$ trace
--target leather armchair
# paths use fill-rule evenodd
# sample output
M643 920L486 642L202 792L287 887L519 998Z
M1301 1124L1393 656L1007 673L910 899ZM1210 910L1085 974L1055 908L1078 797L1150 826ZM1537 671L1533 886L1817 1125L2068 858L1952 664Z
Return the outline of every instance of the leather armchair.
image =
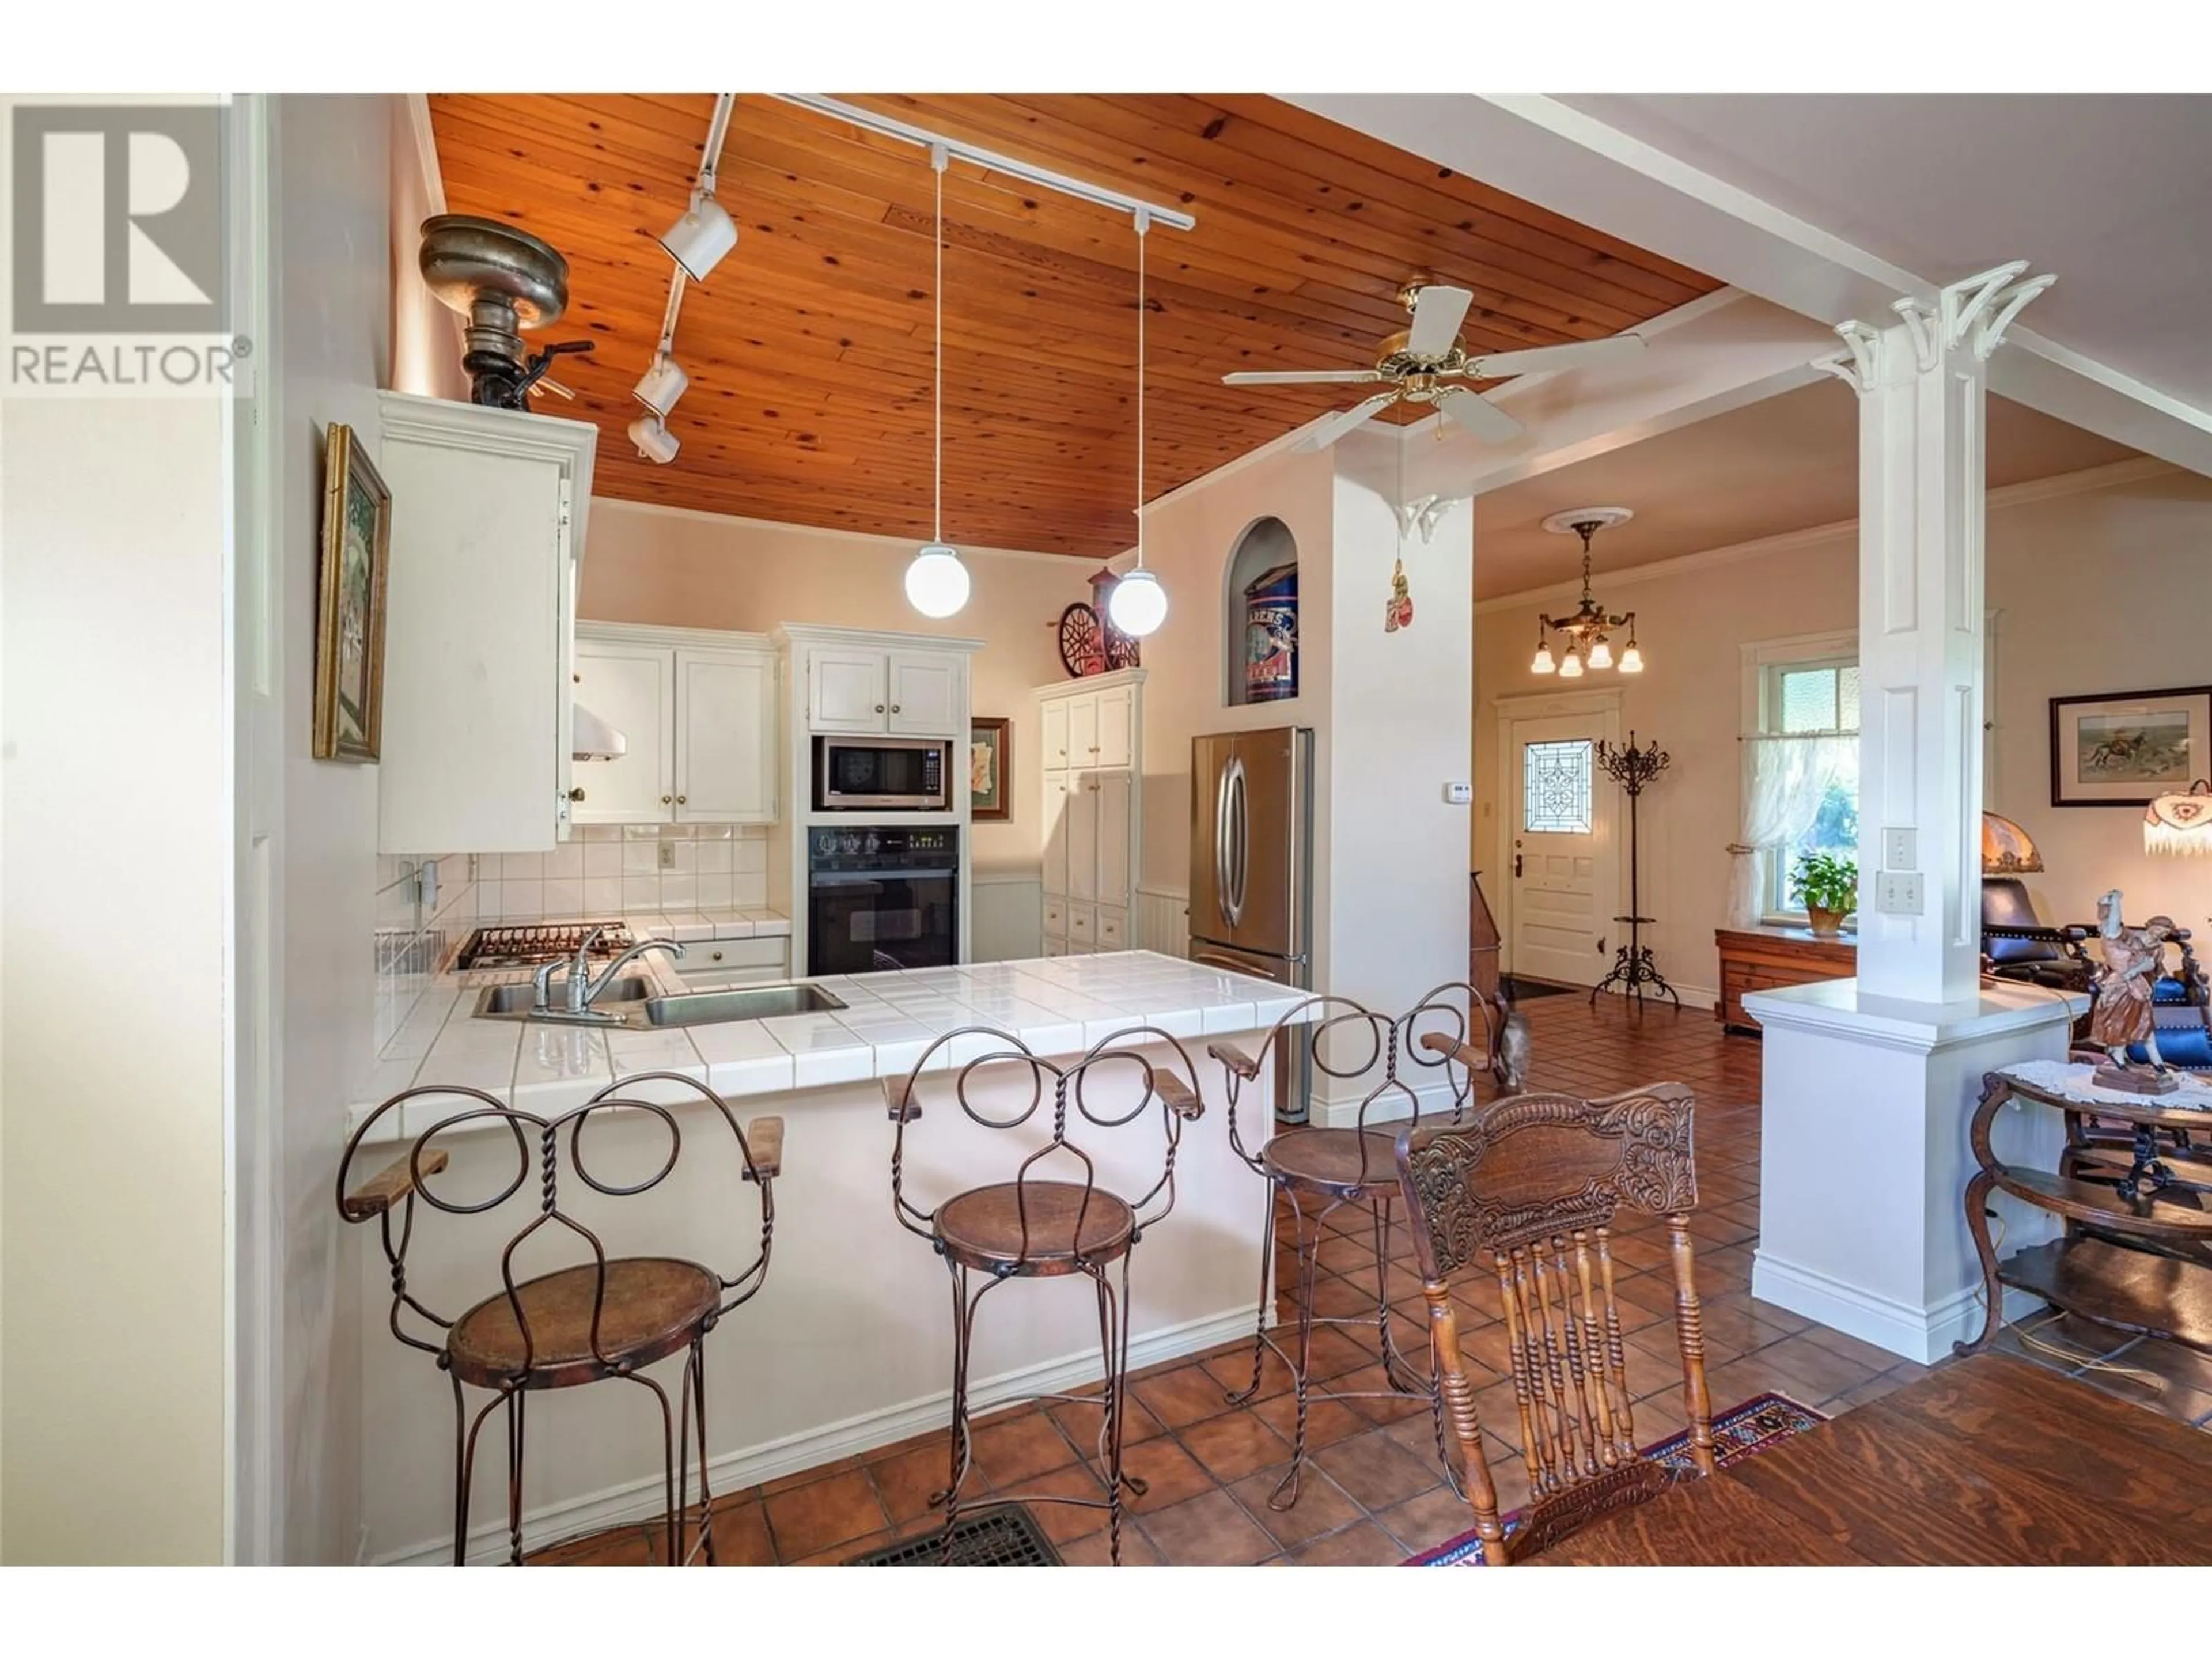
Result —
M2094 970L2082 945L2094 930L2077 926L2051 927L2041 923L2024 883L2016 876L1988 876L1983 880L1981 933L1985 970L1996 978L2024 981L2074 992L2091 989Z

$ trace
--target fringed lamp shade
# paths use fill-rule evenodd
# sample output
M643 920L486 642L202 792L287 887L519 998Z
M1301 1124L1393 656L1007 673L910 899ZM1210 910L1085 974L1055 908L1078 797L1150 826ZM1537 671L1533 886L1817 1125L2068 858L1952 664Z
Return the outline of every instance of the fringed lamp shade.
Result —
M2151 801L2145 812L2144 837L2146 851L2167 854L2212 856L2212 783L2200 779L2188 792L2162 795Z
M1996 813L1984 811L1982 816L1982 866L1984 876L2042 872L2045 867L2033 840L2019 824Z

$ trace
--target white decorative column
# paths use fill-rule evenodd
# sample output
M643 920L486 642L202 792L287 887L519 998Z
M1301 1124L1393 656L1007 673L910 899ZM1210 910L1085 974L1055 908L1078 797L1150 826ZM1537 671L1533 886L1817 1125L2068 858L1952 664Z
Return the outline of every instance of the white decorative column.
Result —
M2078 1003L2031 986L1982 987L1978 975L1985 479L1984 416L1986 363L2013 320L2054 278L2026 276L2022 261L1946 288L1934 306L1901 300L1888 326L1840 325L1847 352L1823 364L1860 394L1861 422L1859 927L1857 977L1746 997L1764 1030L1761 1233L1753 1280L1755 1295L1921 1362L1980 1329L1976 1264L1966 1231L1962 1195L1973 1169L1966 1132L1984 1072L2026 1059L2061 1057ZM2000 1124L2000 1152L2050 1168L2057 1148L2052 1125ZM2046 1236L2049 1218L2022 1209L2005 1212L2008 1249Z

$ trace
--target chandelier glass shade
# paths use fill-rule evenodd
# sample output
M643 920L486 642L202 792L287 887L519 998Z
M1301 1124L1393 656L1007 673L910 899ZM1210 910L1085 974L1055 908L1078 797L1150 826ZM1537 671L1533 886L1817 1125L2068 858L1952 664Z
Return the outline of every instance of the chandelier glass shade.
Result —
M1636 635L1636 612L1610 613L1593 598L1591 581L1591 541L1597 530L1632 516L1624 508L1572 509L1545 520L1546 529L1572 532L1583 540L1582 592L1578 609L1559 619L1540 612L1538 644L1529 667L1531 673L1576 679L1588 671L1613 670L1625 675L1643 672L1644 663ZM1617 657L1612 641L1612 634L1626 629L1627 639ZM1564 635L1561 656L1554 659L1553 635Z

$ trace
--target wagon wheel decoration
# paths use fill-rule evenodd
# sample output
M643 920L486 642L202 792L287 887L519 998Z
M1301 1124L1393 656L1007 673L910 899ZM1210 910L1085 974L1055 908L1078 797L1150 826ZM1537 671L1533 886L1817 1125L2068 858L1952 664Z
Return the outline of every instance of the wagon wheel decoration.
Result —
M1109 670L1116 671L1141 665L1139 640L1112 625L1110 620L1104 624L1107 664Z
M1085 602L1073 602L1064 610L1057 624L1060 658L1069 677L1079 678L1105 672L1108 665L1108 634L1098 612Z

